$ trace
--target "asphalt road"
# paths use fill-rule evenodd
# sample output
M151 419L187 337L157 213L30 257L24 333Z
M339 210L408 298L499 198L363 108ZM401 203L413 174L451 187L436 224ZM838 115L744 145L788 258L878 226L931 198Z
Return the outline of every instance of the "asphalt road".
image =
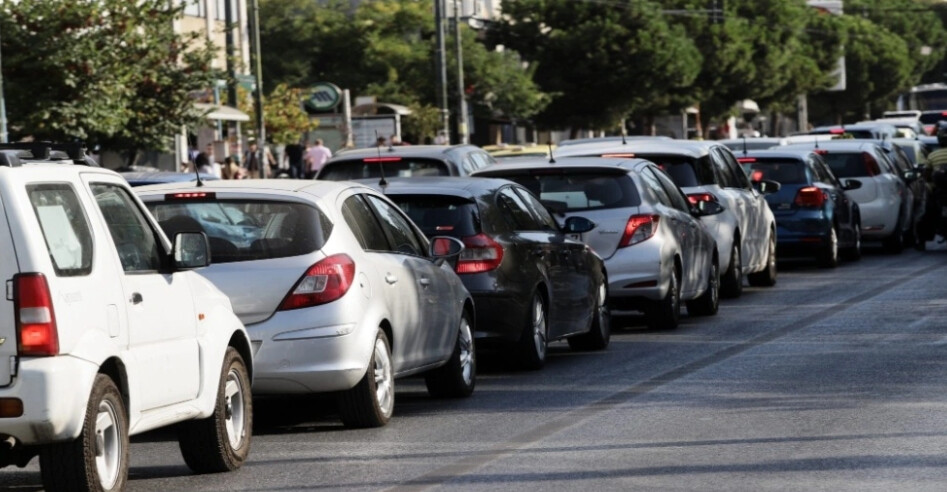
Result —
M170 432L157 432L133 438L129 490L436 490L815 490L946 490L947 474L947 251L918 253L912 250L894 257L871 251L859 262L824 271L807 262L780 262L779 280L775 288L747 288L740 299L723 301L717 317L685 319L680 329L669 332L646 331L635 319L622 319L606 352L573 353L564 343L555 343L544 371L517 372L497 356L483 356L475 395L462 401L429 399L420 380L399 380L395 416L387 428L347 431L337 422L326 399L259 403L250 461L237 473L197 476L188 472ZM27 469L0 469L0 488L38 491L40 482L36 459Z

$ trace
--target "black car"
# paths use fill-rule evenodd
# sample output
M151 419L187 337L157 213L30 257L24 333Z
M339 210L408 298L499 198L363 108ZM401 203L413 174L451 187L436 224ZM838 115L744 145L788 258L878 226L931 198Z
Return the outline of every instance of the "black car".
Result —
M833 268L837 266L840 253L853 261L861 256L861 225L858 204L844 192L861 187L861 182L854 179L839 180L817 152L810 150L753 150L741 155L737 159L755 183L766 179L781 183L779 190L764 196L775 217L777 228L777 246L780 256L813 256L822 267Z
M338 153L326 162L317 174L316 179L334 181L386 177L459 176L466 176L474 171L496 163L496 160L487 152L478 146L462 144L450 146L444 145L414 145L379 147L345 150Z
M537 369L544 365L548 342L565 338L573 349L600 350L607 347L610 337L610 316L607 306L607 277L602 259L585 244L569 236L591 231L595 225L583 217L571 217L562 228L535 196L522 186L503 179L443 177L434 178L391 179L382 189L429 237L449 235L461 240L466 245L455 268L475 301L478 338L503 342L518 352L518 360L524 368Z

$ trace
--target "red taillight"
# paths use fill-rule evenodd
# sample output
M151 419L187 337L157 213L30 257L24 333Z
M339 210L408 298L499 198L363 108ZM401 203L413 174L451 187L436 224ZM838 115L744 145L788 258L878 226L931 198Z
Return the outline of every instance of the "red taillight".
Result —
M827 155L829 152L827 150L821 149L815 149L814 152L819 155Z
M165 194L165 200L169 201L180 200L198 201L203 200L214 201L216 198L216 192L181 192L177 193Z
M742 164L743 163L753 163L757 162L757 159L753 157L739 157L738 159L737 157L737 162Z
M833 128L829 130L830 135L831 134L836 135L844 134L845 132L844 128Z
M713 194L709 193L696 193L687 195L688 199L692 205L697 205L701 201L713 202L717 202L717 198Z
M763 180L764 176L764 175L763 171L759 170L753 170L751 174L751 180L754 182L758 182Z
M45 276L40 273L27 273L14 276L14 291L16 324L18 333L18 351L20 356L48 356L59 355L59 342L57 326L49 288Z
M867 152L863 152L862 155L866 171L868 176L875 176L881 173L879 164L878 163L874 156Z
M465 248L460 254L456 268L456 273L461 274L478 273L490 271L499 267L503 257L503 250L502 246L483 233L463 238Z
M279 310L289 310L314 306L328 303L337 300L347 293L353 282L355 274L355 264L351 257L345 254L338 254L326 258L311 266L280 305Z
M626 225L624 233L619 244L619 248L636 244L646 240L651 237L656 233L659 219L659 215L636 215L630 217Z
M819 188L810 186L799 189L794 199L794 203L796 206L809 208L821 208L826 201L826 197L823 191Z
M368 158L364 158L362 162L369 163L397 162L402 161L402 157L370 157Z

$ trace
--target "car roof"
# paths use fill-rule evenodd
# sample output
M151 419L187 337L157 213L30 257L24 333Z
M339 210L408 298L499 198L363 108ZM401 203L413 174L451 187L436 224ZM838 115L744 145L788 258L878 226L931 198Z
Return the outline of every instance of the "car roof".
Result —
M387 156L393 155L398 156L407 156L437 158L441 158L453 151L459 150L480 149L476 146L467 144L461 144L452 146L444 145L409 145L395 146L348 149L342 150L336 153L328 162L340 161L350 159L360 159L368 157Z
M785 159L798 159L803 160L815 153L814 149L792 148L787 148L781 147L777 149L761 150L749 150L745 157ZM738 158L743 157L742 153L736 157Z
M611 171L620 169L627 173L632 170L637 170L642 166L652 162L644 159L630 158L606 158L594 156L595 157L572 157L552 162L548 159L525 159L519 160L514 163L495 165L476 171L471 175L478 176L489 176L495 174L512 174L516 171L530 171L540 169L584 169L593 170L598 169Z
M618 142L577 144L564 149L560 148L555 157L585 156L609 154L658 154L681 155L697 158L708 155L711 148L715 146L726 147L716 141L674 140L646 140L630 141L625 144Z
M836 139L815 143L802 143L790 144L784 147L791 149L795 148L800 149L813 149L817 148L831 150L863 150L867 148L875 147L880 148L880 140L850 139Z
M369 188L367 186L349 181L327 181L288 179L244 179L240 180L217 180L206 182L200 188L193 182L168 183L136 187L135 192L143 196L152 196L166 193L185 192L211 192L246 193L250 194L261 193L277 195L294 196L301 192L320 197L336 194L346 189L354 187Z
M567 146L594 143L621 142L623 139L627 141L637 140L671 140L671 137L654 135L633 135L624 137L620 136L594 137L584 138L566 139L559 142L558 146Z
M141 185L150 184L157 184L175 182L190 182L192 183L196 181L196 175L193 173L184 173L169 171L139 171L135 172L119 172L131 185L137 183ZM202 180L206 181L219 180L217 176L201 173L200 176Z
M397 178L386 178L387 185L382 187L378 178L370 178L355 180L354 182L368 186L387 194L447 195L473 199L478 196L490 193L503 186L513 184L511 181L502 178L437 176L426 177Z

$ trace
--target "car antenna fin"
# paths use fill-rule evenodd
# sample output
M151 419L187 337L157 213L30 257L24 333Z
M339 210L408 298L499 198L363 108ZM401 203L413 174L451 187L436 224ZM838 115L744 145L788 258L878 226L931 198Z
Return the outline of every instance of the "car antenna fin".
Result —
M748 155L746 140L746 136L745 133L742 137L743 149L743 155L746 156Z
M626 133L626 129L623 123L622 128L621 135L621 139L622 145L627 145Z
M815 140L815 144L814 148L817 149L819 149L819 142L818 137L815 137L814 140Z
M381 147L376 145L377 152L378 156L378 162L380 174L380 179L378 184L381 189L382 193L384 193L387 186L388 182L385 177L384 170L384 166L381 157ZM375 129L376 143L379 137L377 129L376 131ZM393 147L389 147L389 151L393 151Z
M550 156L549 163L551 164L555 164L556 162L553 152L552 143L551 141L548 141L547 144L549 151L549 158Z
M192 163L194 166L194 170L196 177L196 187L200 187L204 186L200 173L199 168L196 164L197 163Z

